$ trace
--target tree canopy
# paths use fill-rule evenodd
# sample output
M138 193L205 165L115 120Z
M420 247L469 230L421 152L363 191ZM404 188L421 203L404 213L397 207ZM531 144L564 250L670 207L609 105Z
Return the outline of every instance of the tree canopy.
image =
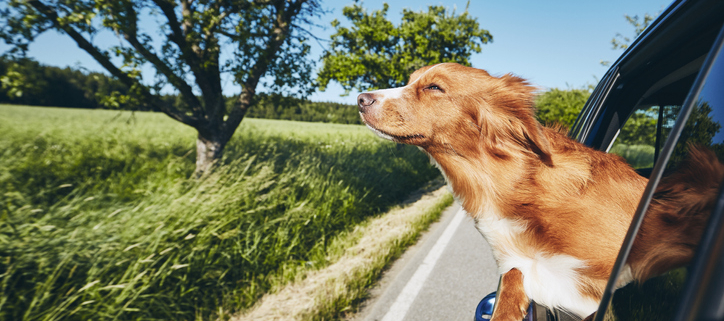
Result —
M480 28L476 18L470 16L467 9L461 14L451 13L443 6L429 6L427 12L415 12L404 8L401 21L397 26L386 18L389 6L385 3L382 9L368 13L359 3L344 8L343 14L351 23L352 27L344 27L341 22L335 19L332 24L336 31L331 37L330 49L323 56L323 65L317 79L321 90L325 90L330 81L334 80L341 84L347 94L354 89L361 91L372 89L402 86L414 71L427 65L445 62L455 62L465 65L470 65L469 60L471 54L480 52L482 45L491 42L493 38L489 31Z

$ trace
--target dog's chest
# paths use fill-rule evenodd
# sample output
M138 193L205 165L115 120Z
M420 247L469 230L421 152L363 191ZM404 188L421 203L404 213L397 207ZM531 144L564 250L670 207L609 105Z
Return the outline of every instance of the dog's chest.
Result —
M502 217L492 209L487 209L483 215L478 215L476 221L476 227L490 244L501 274L515 268L521 271L523 275L525 293L533 300L546 306L563 308L583 317L588 315L596 310L598 304L595 300L582 296L578 286L581 276L581 272L586 266L583 261L568 255L557 253L547 253L524 239L523 235L528 227L522 222Z

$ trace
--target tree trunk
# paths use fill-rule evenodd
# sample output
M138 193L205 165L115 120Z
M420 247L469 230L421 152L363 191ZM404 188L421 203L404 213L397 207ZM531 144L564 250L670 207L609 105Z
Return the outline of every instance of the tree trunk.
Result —
M221 135L202 135L200 132L197 138L197 149L196 168L194 174L196 178L202 177L205 173L209 173L220 159L224 148L228 141L228 139L223 139Z

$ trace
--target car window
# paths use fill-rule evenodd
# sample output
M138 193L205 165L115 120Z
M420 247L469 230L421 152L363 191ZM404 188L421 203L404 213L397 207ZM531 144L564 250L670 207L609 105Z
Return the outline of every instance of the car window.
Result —
M642 126L651 129L651 123L662 124L658 130L663 138L674 126L676 115L687 118L683 128L676 140L673 151L665 166L663 177L657 186L642 226L635 238L629 261L648 254L640 250L642 243L651 242L655 230L666 231L656 242L667 250L661 253L688 253L693 257L704 229L708 222L708 217L716 202L721 188L724 164L724 90L724 57L719 42L718 57L714 58L705 81L687 114L679 114L681 106L673 105L668 112L665 105L663 111L657 106L637 109L628 121L640 121L649 122ZM655 320L670 319L678 306L682 289L689 275L685 263L664 271L658 271L654 277L641 284L630 284L616 291L606 316L606 320ZM671 205L660 219L654 219L655 212L662 213L661 209ZM614 143L613 149L623 145L624 138L619 134L619 144ZM636 142L644 145L652 142L649 134L647 139ZM665 258L661 262L673 262L675 255ZM652 222L662 225L655 228Z
M651 169L674 123L689 90L694 81L696 75L704 60L706 52L702 52L700 48L686 48L682 51L672 52L670 56L663 58L657 65L662 68L643 71L626 77L622 77L618 86L618 94L620 98L617 103L625 103L633 106L628 110L622 110L619 116L624 119L608 148L609 152L622 156L632 166L637 169Z
M645 106L635 109L624 124L610 148L608 152L622 156L634 169L641 169L652 168L665 139L673 126L676 115L680 109L681 105L670 105L660 106L656 105L654 106Z

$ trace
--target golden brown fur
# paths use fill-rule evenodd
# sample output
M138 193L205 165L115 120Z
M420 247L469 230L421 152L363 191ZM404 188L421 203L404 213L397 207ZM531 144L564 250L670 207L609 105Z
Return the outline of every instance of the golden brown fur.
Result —
M558 130L542 127L535 119L533 104L533 87L520 78L510 75L494 77L481 70L454 64L442 64L422 68L411 75L408 85L399 89L366 93L359 96L360 112L365 123L381 136L400 142L419 146L437 163L464 209L477 221L503 220L524 226L524 232L507 234L491 243L497 260L510 254L534 259L539 253L572 257L585 263L585 267L574 271L578 274L576 296L599 300L647 180L639 175L620 157L589 148L567 137ZM519 319L520 302L522 289L524 274L514 268L503 276L499 304L493 319ZM642 250L633 264L656 265L649 262L658 260L645 255L652 245L641 246ZM638 276L648 276L659 268L640 268ZM653 241L659 228L651 224L648 233Z

